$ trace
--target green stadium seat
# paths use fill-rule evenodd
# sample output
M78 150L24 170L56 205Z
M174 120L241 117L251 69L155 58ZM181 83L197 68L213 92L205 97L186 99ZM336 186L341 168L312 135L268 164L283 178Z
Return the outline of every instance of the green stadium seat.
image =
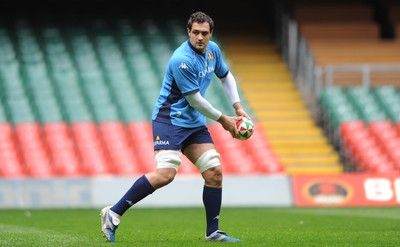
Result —
M324 121L328 123L333 127L334 131L338 129L341 123L345 121L355 120L360 118L358 113L353 106L346 95L344 90L339 87L327 87L322 90L320 96L320 103L323 110Z
M346 89L347 95L355 108L362 118L364 120L369 123L370 122L382 120L387 118L387 117L375 99L370 89L360 86L356 86Z
M4 104L3 103L1 97L0 98L0 124L3 123L8 122L8 119Z
M113 93L114 99L120 110L122 115L122 117L125 122L129 122L137 120L138 121L142 121L150 118L146 111L147 110L142 103L141 94L137 92L130 80L127 76L115 76L115 73L110 79L109 85Z
M400 120L400 94L398 90L393 86L380 86L382 87L377 87L373 89L373 93L381 107L384 111L390 120L394 122L399 122Z
M29 100L27 96L23 95L20 96L22 97L11 97L6 99L6 105L9 109L10 117L11 122L15 124L19 123L30 122L34 122L37 120Z

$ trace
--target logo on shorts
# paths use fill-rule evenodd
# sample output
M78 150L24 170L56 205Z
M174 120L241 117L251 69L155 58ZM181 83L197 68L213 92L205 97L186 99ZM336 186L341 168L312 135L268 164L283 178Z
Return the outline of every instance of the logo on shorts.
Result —
M160 140L162 139L158 136L156 136L156 139L154 143L155 147L157 145L169 145L169 141L167 140Z

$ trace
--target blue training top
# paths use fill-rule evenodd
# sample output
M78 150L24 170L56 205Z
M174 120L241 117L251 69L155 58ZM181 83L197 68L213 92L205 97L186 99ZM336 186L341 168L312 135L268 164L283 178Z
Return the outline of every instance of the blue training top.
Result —
M210 84L214 73L220 78L225 77L229 71L222 57L220 49L214 41L209 41L205 54L200 53L195 50L188 39L176 49L169 60L158 99L152 114L152 120L183 127L192 128L206 125L206 117L189 105L184 96L199 92L204 97L206 90Z

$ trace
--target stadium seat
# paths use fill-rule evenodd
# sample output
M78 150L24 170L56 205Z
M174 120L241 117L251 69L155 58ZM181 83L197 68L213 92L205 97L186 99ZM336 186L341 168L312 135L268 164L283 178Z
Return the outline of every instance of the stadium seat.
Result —
M319 100L322 111L321 109L322 120L326 131L328 133L330 133L332 128L335 133L341 124L341 123L345 122L354 121L360 119L359 114L355 109L346 95L345 90L340 87L326 87L321 90Z
M364 151L363 156L363 160L365 169L368 173L377 174L392 174L396 171L394 165L386 155L385 155L381 152L371 152L370 153L368 149Z
M108 153L110 158L110 162L109 166L114 174L125 176L134 175L138 175L141 171L140 167L138 163L137 158L134 154L133 147L130 142L127 135L126 126L121 122L103 122L99 124L99 131L105 147Z
M372 93L371 89L361 86L354 86L347 89L346 90L347 95L355 108L362 118L362 119L368 123L376 121L379 121L387 119L386 115L380 107Z
M267 174L280 173L284 172L284 167L279 158L274 152L267 140L263 135L262 126L258 122L254 122L256 130L252 136L247 140L243 143L246 150L247 155L250 155L253 159L254 165L255 163L257 173L263 174Z
M200 173L196 166L190 162L190 160L184 155L181 156L182 162L179 168L178 173L180 175L200 175Z
M72 135L74 139L77 146L78 154L80 155L82 163L82 167L84 174L91 176L104 175L109 175L111 172L108 166L109 162L108 157L105 150L101 140L99 136L96 124L92 122L77 122L71 124L72 131Z
M398 137L393 124L389 121L385 121L373 122L367 125L362 121L358 121L356 122L343 123L341 127L341 138L344 146L344 150L350 153L351 157L356 166L356 171L371 173L382 174L394 172L399 172L397 159L398 155L396 150L400 150L400 140Z
M400 95L395 87L396 86L388 85L386 86L374 87L373 92L379 103L391 121L396 122L400 121Z
M75 177L83 175L82 169L80 163L81 162L77 154L76 146L73 140L68 124L64 122L51 122L43 124L43 129L45 136L49 149L50 155L52 159L55 173L57 176L68 177Z
M371 133L372 134L377 138L379 142L383 144L384 143L392 139L397 138L397 133L392 122L388 120L384 121L381 121L373 122L369 124L369 129Z
M345 138L346 137L352 133L360 131L365 131L367 130L367 126L365 122L361 120L356 120L358 121L351 121L345 122L340 125L340 132L341 138Z
M151 123L146 121L144 122L132 122L128 123L128 134L131 141L140 166L143 173L146 173L155 170L154 145L152 131Z
M42 178L46 177L50 177L54 176L54 171L52 165L51 160L48 153L47 146L43 138L41 127L38 123L20 123L15 125L15 130L17 139L27 171L27 175L34 177Z
M7 123L0 123L0 177L7 178L17 178L25 176L24 168L22 163L21 158L17 150L13 128L11 124Z
M231 135L227 131L223 130L219 124L212 124L208 127L214 142L217 150L221 155L221 163L224 170L227 174L243 174L241 175L249 174L253 174L257 173L256 165L252 158L251 154L247 154L244 146L246 141L232 139Z

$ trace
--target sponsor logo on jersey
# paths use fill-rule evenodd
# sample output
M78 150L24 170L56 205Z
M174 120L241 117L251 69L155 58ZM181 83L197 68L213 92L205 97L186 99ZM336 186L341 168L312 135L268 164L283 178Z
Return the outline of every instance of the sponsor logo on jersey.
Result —
M188 69L188 67L185 63L181 63L179 67L181 69Z
M210 66L208 67L202 71L199 72L199 77L204 77L209 73L213 73L214 71L214 66Z

